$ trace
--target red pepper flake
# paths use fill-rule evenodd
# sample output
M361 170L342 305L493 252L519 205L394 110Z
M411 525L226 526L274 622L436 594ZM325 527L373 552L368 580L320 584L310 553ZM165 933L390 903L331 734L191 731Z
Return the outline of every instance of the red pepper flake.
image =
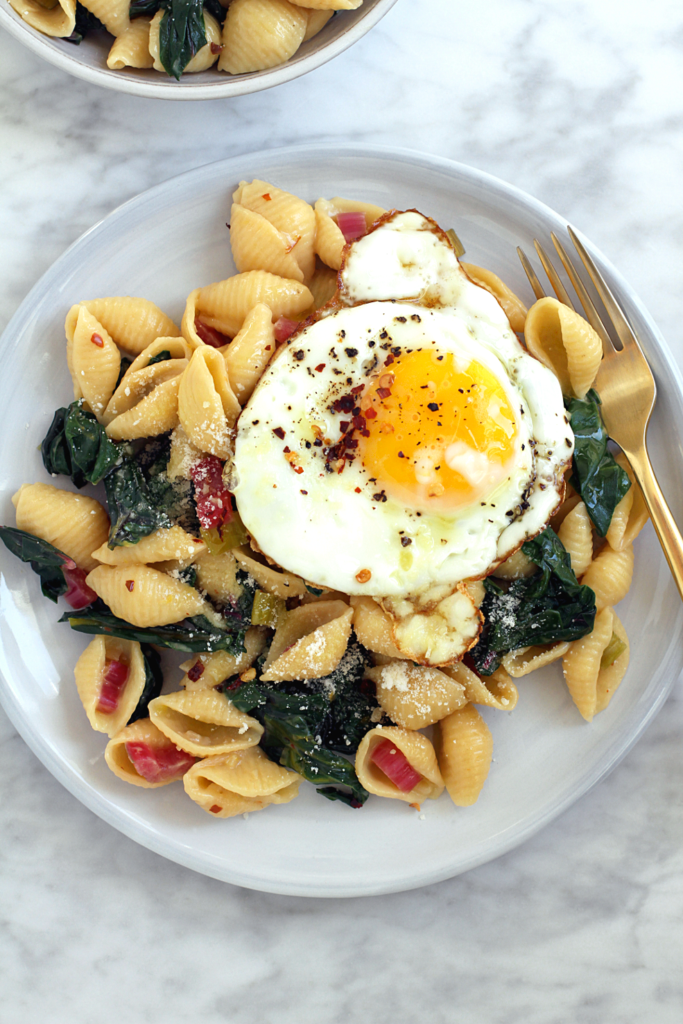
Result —
M355 576L357 582L363 584L368 582L371 578L371 571L367 569L361 569Z
M361 493L361 488L359 487L355 487L355 493Z
M195 665L189 670L187 674L189 679L193 681L193 682L198 680L204 672L205 668L204 664L200 661L197 661Z
M125 585L129 592L133 592L135 584L134 580L130 579L132 580L126 580Z
M270 193L266 193L262 195L262 198L267 201L271 201L271 197Z
M385 361L385 365L387 366L392 364L395 360L395 359L394 355L390 354L386 357Z
M223 49L222 45L212 42L210 45L211 54L215 55L219 54Z
M391 394L391 388L381 387L377 389L377 394L379 398L384 399L388 398Z
M275 428L273 428L273 432L279 439L283 440L285 436L285 432L283 428L279 427Z
M361 384L351 389L351 394L353 395L357 395L361 393L364 389L365 385Z
M302 474L304 471L303 467L299 466L298 467L294 467L295 472L298 474Z
M288 445L283 448L283 452L286 454L290 454L291 452L291 450Z
M315 368L316 372L320 372L324 369L326 364L324 363L319 363Z
M104 348L104 341L102 337L97 333L93 333L90 340L95 345L100 348Z
M221 812L223 808L219 805L215 804L210 807L210 812L215 814Z
M365 418L371 420L377 417L377 412L374 408L370 407L364 411Z

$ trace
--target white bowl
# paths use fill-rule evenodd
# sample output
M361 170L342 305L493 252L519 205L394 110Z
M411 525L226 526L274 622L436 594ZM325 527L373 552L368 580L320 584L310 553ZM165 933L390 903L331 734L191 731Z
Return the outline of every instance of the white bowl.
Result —
M41 596L38 578L0 546L0 699L19 732L55 777L94 812L138 842L175 861L219 879L262 890L308 896L356 896L407 889L449 877L509 850L561 813L609 772L637 739L663 703L683 666L683 607L653 532L649 526L637 540L633 588L617 610L631 641L631 667L609 706L590 726L577 713L556 664L519 681L520 701L513 713L481 709L494 737L494 765L477 805L457 809L447 797L425 802L420 816L401 802L372 797L361 811L325 801L305 782L296 801L242 818L216 821L188 800L179 784L150 791L124 784L109 771L102 756L106 738L90 729L75 690L72 667L89 639L56 622L61 611ZM242 156L199 168L159 185L117 209L74 244L39 281L14 316L0 342L0 436L3 440L0 486L1 522L15 522L10 497L22 481L47 480L37 448L56 407L70 401L71 384L64 356L64 317L72 302L104 295L131 294L149 297L178 322L191 289L233 273L227 227L231 192L241 178L261 177L311 200L337 194L401 209L416 207L461 235L469 261L489 267L529 302L532 296L514 251L518 243L531 253L533 237L548 238L551 230L566 239L566 222L541 203L493 177L449 161L396 150L332 145L289 149ZM682 454L683 386L679 372L647 312L608 261L589 245L590 251L644 339L660 391L649 434L660 480L679 522L683 521ZM180 673L167 681L177 687Z
M287 63L268 70L233 76L217 72L215 68L200 73L183 75L180 82L153 70L128 69L117 71L107 69L106 58L114 38L103 31L93 31L79 46L40 33L27 24L5 0L0 0L0 24L26 46L44 59L74 76L103 87L126 93L153 98L176 100L213 99L238 96L271 88L299 77L323 65L351 46L375 26L397 0L365 0L357 10L339 12L317 35L303 45Z

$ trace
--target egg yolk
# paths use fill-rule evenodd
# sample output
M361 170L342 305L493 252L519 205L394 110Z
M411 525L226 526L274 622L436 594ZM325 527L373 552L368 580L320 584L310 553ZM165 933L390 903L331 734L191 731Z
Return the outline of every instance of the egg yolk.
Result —
M450 353L441 353L431 350L419 350L399 356L366 388L361 401L361 410L366 422L366 435L360 439L360 453L365 468L388 495L413 508L450 510L468 505L489 495L508 478L516 450L517 426L515 414L506 393L497 377L481 363L473 359L465 366Z

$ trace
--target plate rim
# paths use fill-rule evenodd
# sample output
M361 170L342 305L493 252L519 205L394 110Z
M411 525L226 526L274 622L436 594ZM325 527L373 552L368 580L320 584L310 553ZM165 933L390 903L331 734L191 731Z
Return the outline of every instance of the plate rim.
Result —
M42 736L26 730L9 681L0 673L0 702L15 729L44 766L79 802L132 840L171 861L218 880L243 887L281 895L336 898L355 897L404 891L443 881L502 856L522 844L565 811L608 775L637 743L665 703L678 679L674 672L663 685L632 735L616 737L609 747L607 760L579 781L559 800L511 830L509 835L497 845L496 852L475 849L454 868L439 867L412 873L410 877L381 884L373 882L333 891L326 885L279 883L275 880L254 879L235 867L190 863L195 853L176 841L170 850L163 847L170 841L147 824L110 805L104 796L77 774L70 774ZM487 172L450 159L400 147L327 142L261 150L211 162L170 177L118 205L79 236L38 279L10 319L0 338L0 354L29 321L34 298L54 278L59 281L61 268L80 249L138 207L152 203L183 179L214 177L217 167L234 168L242 162L287 162L335 155L398 162L468 177L547 217L557 218L561 215L523 190ZM589 251L607 270L644 319L670 375L671 385L683 400L683 376L667 344L639 297L607 258L581 233Z
M155 99L186 101L197 100L231 98L264 91L294 80L324 65L348 49L374 28L398 0L379 0L359 19L324 46L308 55L272 68L239 76L226 76L226 80L204 85L185 85L181 82L146 79L129 79L106 67L90 67L73 54L57 49L44 41L55 38L46 36L23 21L6 0L2 0L0 7L0 23L12 36L42 59L70 75L92 84L121 93Z

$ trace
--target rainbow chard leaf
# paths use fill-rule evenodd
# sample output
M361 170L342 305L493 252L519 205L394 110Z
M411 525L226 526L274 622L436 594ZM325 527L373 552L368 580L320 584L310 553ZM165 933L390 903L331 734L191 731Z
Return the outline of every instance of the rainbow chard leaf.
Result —
M68 475L79 489L87 483L97 484L107 475L121 458L123 446L110 440L104 428L92 413L83 409L83 399L55 412L52 423L41 445L41 452L44 466L51 475Z
M373 694L363 689L362 675L369 655L359 644L352 642L340 665L330 676L306 681L274 684L261 682L257 679L242 684L237 676L224 684L223 690L238 709L251 714L261 722L265 730L261 745L272 759L297 772L318 787L317 791L328 799L341 801L352 807L361 807L369 795L358 780L354 767L339 751L349 754L354 753L361 739L372 726L371 716L377 705Z
M72 629L88 634L111 636L190 653L198 653L225 650L232 654L238 655L244 652L244 632L219 629L203 616L196 616L170 625L151 627L136 627L114 615L103 601L99 600L83 611L66 613L59 621L68 622Z
M148 717L148 706L151 700L159 696L163 683L160 654L148 644L142 643L141 648L145 671L145 685L137 705L127 724L134 722L142 718Z
M169 75L179 80L188 63L207 42L203 9L203 0L161 0L160 6L164 11L159 28L159 40L160 60Z
M600 412L600 397L592 388L584 399L564 399L575 439L573 484L585 503L590 517L601 537L606 535L616 506L630 488L630 480L627 474L617 463L608 448L608 434Z
M54 602L67 592L69 585L64 574L64 568L69 565L76 567L73 560L46 541L16 528L1 526L0 531L0 538L11 553L30 565L34 572L40 577L42 593Z
M491 577L485 580L486 595L481 609L485 619L484 629L477 645L468 653L477 673L490 676L500 665L502 656L509 651L564 640L575 640L591 632L596 614L595 594L589 587L579 584L571 567L570 556L550 526L522 546L524 553L541 568L541 572L529 578L513 580L509 586Z

